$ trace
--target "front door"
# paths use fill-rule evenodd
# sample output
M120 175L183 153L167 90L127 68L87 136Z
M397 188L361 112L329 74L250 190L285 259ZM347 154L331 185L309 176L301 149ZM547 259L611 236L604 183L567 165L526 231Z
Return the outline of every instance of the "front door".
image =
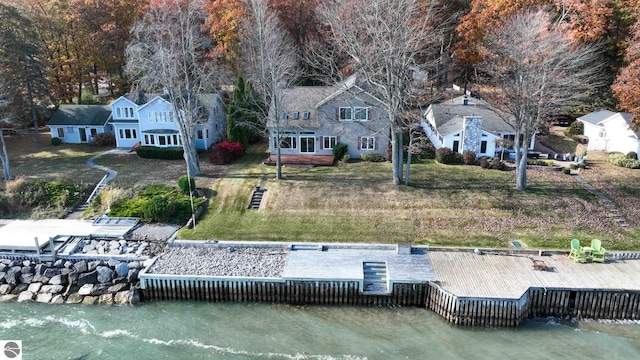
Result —
M79 128L80 142L87 142L87 136L86 129L84 128Z
M300 152L303 153L315 153L315 137L300 137Z
M454 140L453 143L453 147L452 151L456 153L459 151L459 142L458 140Z

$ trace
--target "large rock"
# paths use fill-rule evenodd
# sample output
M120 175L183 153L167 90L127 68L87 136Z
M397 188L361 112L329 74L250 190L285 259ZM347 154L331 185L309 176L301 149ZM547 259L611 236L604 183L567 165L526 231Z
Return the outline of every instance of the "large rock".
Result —
M87 271L92 271L96 269L97 267L102 265L102 261L98 260L94 260L87 263Z
M66 288L62 285L43 285L40 289L40 293L61 294L65 289Z
M0 295L0 302L4 302L13 301L17 298L17 295L9 294L5 294L7 295Z
M21 267L21 273L24 274L35 274L35 270L33 266L28 265Z
M67 296L73 293L77 293L78 292L80 288L79 286L74 284L71 284L67 286L63 294L65 296Z
M97 274L98 272L97 278L98 282L102 283L106 283L110 282L113 276L114 272L112 269L106 266L99 266L96 268Z
M22 283L29 284L33 281L34 275L29 273L24 273L19 277L19 281Z
M64 296L60 294L58 294L53 296L50 302L53 304L63 304L64 302Z
M78 294L83 296L91 294L92 291L94 286L93 284L85 284L78 290Z
M89 295L94 296L99 296L107 292L107 291L109 287L108 285L101 284L93 287L93 288Z
M6 279L5 278L6 272L2 271L0 271L0 284L4 284L6 283Z
M108 305L112 305L113 303L113 294L107 293L108 294L104 294L99 297L98 302L99 304Z
M73 284L77 283L78 278L80 274L81 273L76 272L72 272L67 275L69 284Z
M61 273L59 268L47 268L49 269L45 269L43 275L48 278L52 278L52 277L60 274Z
M77 304L82 302L84 297L77 293L71 293L67 298L66 303L71 304Z
M97 303L98 299L98 297L96 296L85 296L81 303L84 305L93 305Z
M76 262L73 267L74 270L79 273L87 272L88 270L87 262L85 260L81 260L81 261Z
M62 259L59 259L54 262L53 267L59 268L63 268L66 261Z
M126 263L122 263L122 262L115 266L115 270L119 278L120 277L125 277L128 275L129 269L128 265Z
M39 282L45 284L49 282L50 278L40 274L35 274L32 280L32 282Z
M114 297L114 302L117 304L129 304L134 305L139 303L140 301L140 297L138 291L135 289L131 289L127 291L121 291L117 293Z
M49 281L49 284L54 285L66 285L70 282L68 282L68 276L66 275L64 275L60 274L62 275L57 275L52 277Z
M22 292L27 290L30 284L20 283L16 285L12 291L12 294L18 295Z
M130 269L128 275L127 274L127 279L130 283L134 283L138 281L139 277L139 274L140 270L138 269Z
M20 302L31 301L34 299L35 295L35 294L29 291L22 291L18 296L18 297L17 301Z
M111 294L116 293L128 289L129 285L128 283L120 283L109 287L106 292L113 293Z
M47 303L51 302L53 295L50 293L41 293L36 296L36 302Z
M6 295L10 294L13 289L13 286L8 284L2 284L4 285L0 285L0 295Z
M7 284L14 285L19 284L20 280L21 273L12 269L10 269L5 275L4 277Z
M35 265L34 270L36 275L43 275L44 273L47 268L44 264L40 263L40 264Z
M78 286L82 286L86 284L94 284L98 282L98 272L95 270L89 272L80 274L78 277L77 284Z
M38 293L40 290L42 286L42 283L31 283L29 286L28 291L30 291L33 293Z
M7 271L9 267L8 265L4 263L0 263L0 272L6 272L6 269Z

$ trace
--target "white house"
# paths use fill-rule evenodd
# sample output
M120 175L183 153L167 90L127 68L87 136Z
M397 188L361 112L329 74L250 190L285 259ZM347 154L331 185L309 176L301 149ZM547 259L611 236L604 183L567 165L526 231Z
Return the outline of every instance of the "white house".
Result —
M613 112L605 109L601 109L577 118L577 121L581 121L584 125L584 134L588 139L587 150L596 150L627 153L631 151L640 152L640 140L637 132L633 130L630 122L631 114L627 113Z
M102 133L111 133L112 129L108 122L111 116L111 109L105 105L60 105L49 121L47 125L50 129L52 139L58 137L64 143L90 143L97 134Z
M474 151L478 157L483 156L494 157L501 149L499 142L504 139L514 142L515 138L515 131L511 126L493 111L488 103L470 96L464 95L436 104L431 104L424 113L422 126L435 148L447 147L456 152L462 153L468 150ZM535 143L535 134L531 140L529 150L533 150Z
M129 148L139 143L146 146L169 147L182 145L176 122L176 118L171 105L162 95L145 95L135 94L120 97L109 105L111 109L111 118L110 123L113 127L117 147ZM197 98L202 104L203 117L207 120L195 126L196 148L200 150L206 150L226 136L226 106L220 97L216 94L202 94Z

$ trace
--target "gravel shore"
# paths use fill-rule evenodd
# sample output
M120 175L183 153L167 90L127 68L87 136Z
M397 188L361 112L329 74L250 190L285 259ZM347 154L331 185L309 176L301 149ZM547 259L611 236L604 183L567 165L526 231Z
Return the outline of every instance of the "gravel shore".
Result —
M162 254L148 272L156 274L187 275L222 276L255 277L281 277L288 257L288 250L282 249L247 248L232 248L232 252L226 248L171 248Z

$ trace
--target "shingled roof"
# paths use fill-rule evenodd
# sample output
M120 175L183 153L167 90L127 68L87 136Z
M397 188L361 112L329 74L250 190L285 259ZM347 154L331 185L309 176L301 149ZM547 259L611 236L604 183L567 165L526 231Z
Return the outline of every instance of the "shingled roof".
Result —
M458 97L439 104L432 104L431 107L438 132L445 136L449 134L463 130L465 116L478 116L482 118L482 129L488 132L495 134L507 132L513 132L513 128L494 111L490 107L487 103L481 100L470 97ZM465 104L465 98L467 101L466 106Z
M105 126L111 115L111 108L107 105L60 105L57 110L51 118L48 123L49 126L70 126L74 125L85 126Z

